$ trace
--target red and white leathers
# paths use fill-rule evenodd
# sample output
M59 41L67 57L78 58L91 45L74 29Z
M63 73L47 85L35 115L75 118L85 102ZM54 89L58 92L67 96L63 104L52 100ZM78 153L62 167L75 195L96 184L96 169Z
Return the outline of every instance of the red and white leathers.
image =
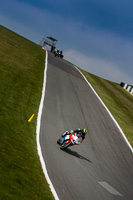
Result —
M73 144L76 145L80 145L78 144L82 143L82 140L79 134L79 137L77 133L74 133L72 134L68 131L67 131L61 136L65 137L64 136L68 137L65 139L70 139Z
M81 141L80 139L77 134L78 133L75 133L71 136L73 136L73 144L76 145L80 145L78 144L82 143L82 139Z

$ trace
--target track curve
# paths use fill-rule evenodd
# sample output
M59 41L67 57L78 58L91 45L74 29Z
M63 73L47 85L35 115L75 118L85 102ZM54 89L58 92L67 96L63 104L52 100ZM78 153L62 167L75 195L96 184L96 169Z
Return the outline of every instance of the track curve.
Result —
M43 110L41 119L40 138L40 143L43 156L49 176L57 193L60 200L98 200L107 200L120 199L129 200L133 199L133 155L130 150L115 124L108 113L89 86L78 71L70 64L59 58L55 58L50 52L48 58L47 80L46 87L46 91ZM72 147L62 152L56 142L62 133L67 130L79 128L85 127L88 131L85 141L81 145Z

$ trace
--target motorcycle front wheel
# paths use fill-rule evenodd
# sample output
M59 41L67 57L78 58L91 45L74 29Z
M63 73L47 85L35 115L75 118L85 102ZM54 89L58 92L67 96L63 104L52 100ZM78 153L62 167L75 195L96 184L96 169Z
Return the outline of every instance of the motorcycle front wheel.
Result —
M71 143L67 141L66 141L61 145L60 149L62 150L70 146Z
M61 145L60 144L60 139L58 139L57 142L57 144Z

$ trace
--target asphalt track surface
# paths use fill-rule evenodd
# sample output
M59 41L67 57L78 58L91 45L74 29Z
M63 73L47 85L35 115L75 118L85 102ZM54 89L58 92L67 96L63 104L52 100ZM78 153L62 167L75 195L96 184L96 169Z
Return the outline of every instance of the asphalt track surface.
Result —
M43 156L49 176L60 200L133 200L133 155L130 150L118 129L106 110L78 71L70 64L59 58L55 58L53 54L49 53L48 58L47 80L46 87L46 91L41 121L40 136L40 142ZM71 147L64 151L60 150L57 140L64 131L73 129L85 127L88 131L86 138L81 145Z

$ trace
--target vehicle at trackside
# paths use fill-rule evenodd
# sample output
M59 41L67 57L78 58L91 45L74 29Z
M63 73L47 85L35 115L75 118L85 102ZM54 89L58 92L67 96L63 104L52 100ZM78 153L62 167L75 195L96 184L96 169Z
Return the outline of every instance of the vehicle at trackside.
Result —
M54 50L55 58L56 56L59 57L63 58L64 57L62 49L60 52L58 48L55 52Z
M65 131L57 141L57 142L60 146L61 151L62 150L74 145L78 145L82 143L85 138L87 131L86 129L79 129L81 128L78 129L69 131Z

